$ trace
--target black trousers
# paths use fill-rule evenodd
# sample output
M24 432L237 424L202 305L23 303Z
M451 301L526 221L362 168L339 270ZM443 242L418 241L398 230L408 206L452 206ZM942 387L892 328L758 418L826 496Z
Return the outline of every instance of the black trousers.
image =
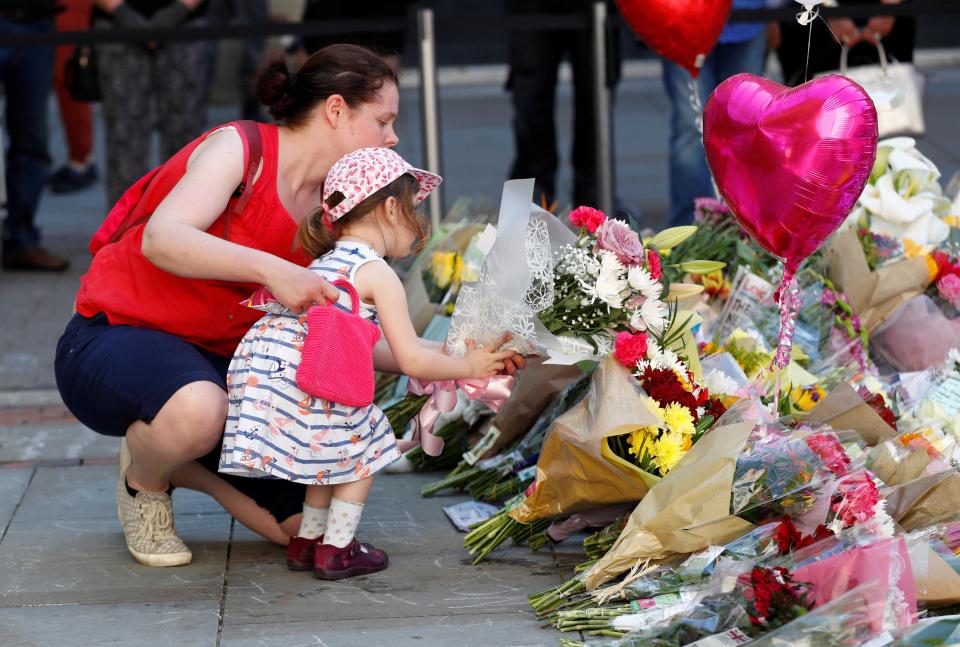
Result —
M509 58L510 71L507 87L512 91L513 121L516 156L510 172L510 178L536 178L536 201L543 195L549 203L556 199L556 179L559 163L556 131L555 104L558 69L564 58L569 57L573 69L574 103L572 160L574 173L573 205L597 205L599 197L594 134L593 73L591 33L589 29L580 31L510 31ZM511 0L507 9L510 14L537 13L571 14L576 12L588 17L590 4L581 0ZM619 79L620 65L618 32L612 30L608 32L607 63L607 85L613 88Z

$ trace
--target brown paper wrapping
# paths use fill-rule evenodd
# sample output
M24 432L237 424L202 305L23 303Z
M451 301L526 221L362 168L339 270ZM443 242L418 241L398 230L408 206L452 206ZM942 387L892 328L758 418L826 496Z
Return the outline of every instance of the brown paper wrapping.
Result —
M905 515L896 519L902 528L907 532L926 527L952 519L960 514L960 476L955 472L947 472L948 476L939 482L931 488L913 504Z
M510 516L522 523L558 516L617 503L641 500L649 488L641 475L618 469L601 456L601 440L607 436L625 434L639 427L657 424L657 418L647 408L642 390L628 371L609 355L600 364L593 376L587 396L566 413L555 420L545 438L536 469L536 486L534 492L519 506L510 512Z
M923 292L929 281L926 261L921 258L906 259L871 272L855 230L848 229L835 236L827 252L827 276L846 296L865 329L870 333L892 313L898 306Z
M575 365L558 365L544 364L543 358L529 360L525 369L520 374L517 382L508 400L493 419L492 424L501 432L494 444L481 458L489 458L499 453L507 446L522 435L526 434L545 409L564 388L581 377L584 373Z
M886 423L856 392L852 387L842 382L812 409L805 419L809 422L826 424L837 430L851 429L857 432L869 446L874 446L887 439L895 436L897 432Z
M915 551L911 550L911 561L916 585L917 597L918 602L924 603L928 608L935 608L952 606L960 603L960 574L956 573L940 556L927 545L923 545L916 549L922 553L915 559Z
M692 553L712 545L722 545L752 529L752 524L730 515L730 499L737 458L743 450L754 425L748 421L713 429L697 442L681 462L650 490L631 515L624 530L610 551L596 563L586 576L587 589L592 589L630 569L639 561L664 559L672 555Z
M866 467L878 477L888 486L895 486L904 484L921 477L932 459L924 448L905 449L909 454L899 459L891 452L888 444L884 443L872 449L867 456Z
M887 513L907 531L936 524L960 514L960 507L957 503L960 499L960 477L954 469L922 476L911 481L890 487L885 493Z

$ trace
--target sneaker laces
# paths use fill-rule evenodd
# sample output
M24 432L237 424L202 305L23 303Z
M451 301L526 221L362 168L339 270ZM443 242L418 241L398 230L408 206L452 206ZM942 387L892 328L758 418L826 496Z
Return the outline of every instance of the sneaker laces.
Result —
M168 509L168 505L165 501L154 499L140 502L144 522L141 533L153 541L160 541L174 534L173 529L173 519L172 515Z

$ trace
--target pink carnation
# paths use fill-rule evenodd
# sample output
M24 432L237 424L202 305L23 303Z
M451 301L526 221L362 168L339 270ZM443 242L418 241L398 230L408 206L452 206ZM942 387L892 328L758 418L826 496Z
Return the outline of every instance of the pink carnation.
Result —
M825 433L815 433L806 437L805 441L808 447L819 457L830 472L839 477L847 474L847 468L851 462L839 441L833 434Z
M599 248L610 251L625 265L629 266L641 264L644 258L644 248L637 233L630 228L626 223L613 219L607 219L597 231L597 241Z
M953 274L945 274L937 283L937 288L940 295L955 308L960 308L960 276Z
M646 357L647 349L647 338L646 333L642 332L634 334L625 331L618 334L615 341L615 346L614 355L617 360L626 367L632 370L636 368L638 362Z
M585 228L590 234L595 233L600 226L606 221L606 215L601 211L591 207L581 206L575 209L571 212L569 217L572 224L579 228Z
M659 281L662 275L661 259L658 253L652 249L647 249L647 255L648 271L649 271L653 279Z

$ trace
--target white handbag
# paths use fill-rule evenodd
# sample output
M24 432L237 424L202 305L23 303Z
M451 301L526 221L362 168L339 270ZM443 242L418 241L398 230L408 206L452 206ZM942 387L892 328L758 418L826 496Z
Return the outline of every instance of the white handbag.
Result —
M878 40L877 45L880 65L855 66L848 69L847 63L849 48L842 49L839 73L851 79L863 87L874 102L877 108L879 137L883 138L898 135L922 136L925 132L925 124L923 106L926 81L924 76L918 72L912 64L888 61L883 45Z

